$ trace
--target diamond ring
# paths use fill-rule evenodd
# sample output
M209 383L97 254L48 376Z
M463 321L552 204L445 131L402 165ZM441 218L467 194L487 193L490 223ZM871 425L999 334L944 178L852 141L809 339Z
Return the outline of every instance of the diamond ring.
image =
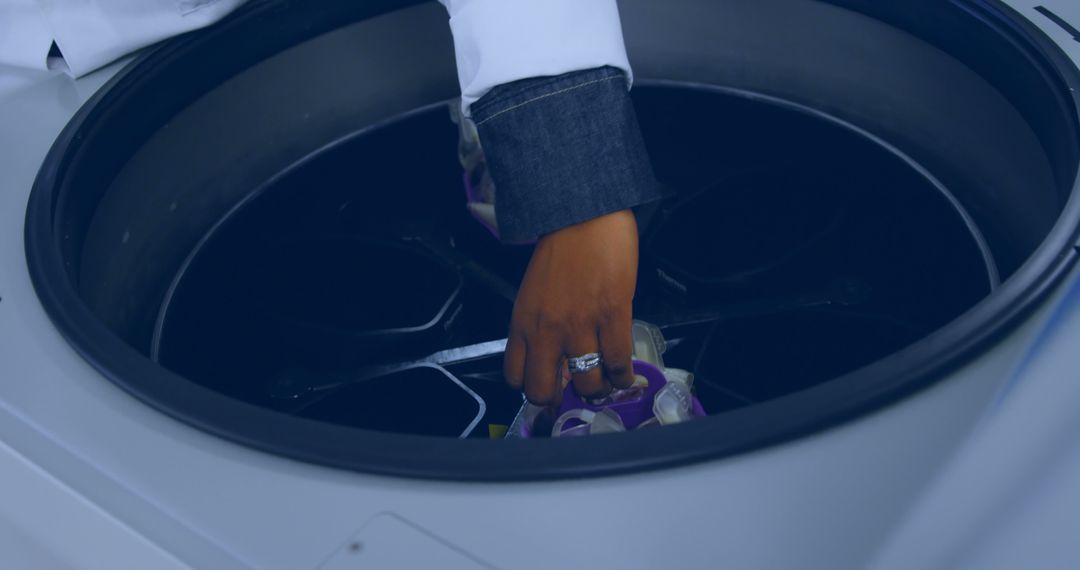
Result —
M568 366L571 374L576 374L588 372L599 367L602 362L602 357L600 353L589 353L581 356L568 358Z

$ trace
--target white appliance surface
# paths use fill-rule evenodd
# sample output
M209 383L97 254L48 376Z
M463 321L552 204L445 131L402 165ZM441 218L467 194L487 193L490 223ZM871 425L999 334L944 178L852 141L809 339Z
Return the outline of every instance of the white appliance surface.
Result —
M9 568L549 568L553 567L636 568L856 568L875 563L884 568L945 567L1049 567L1080 556L1075 536L1080 500L1075 485L1080 456L1076 443L1080 325L1080 303L1063 288L1008 339L940 383L886 409L811 437L736 457L669 470L598 479L516 484L448 483L378 477L310 465L259 452L213 437L150 409L103 378L65 342L45 314L30 283L23 248L23 223L29 191L45 153L70 117L123 63L117 63L76 81L60 73L0 78L0 371L0 567ZM1074 0L1008 1L1080 62L1080 40L1033 9L1043 4L1080 29L1080 4Z

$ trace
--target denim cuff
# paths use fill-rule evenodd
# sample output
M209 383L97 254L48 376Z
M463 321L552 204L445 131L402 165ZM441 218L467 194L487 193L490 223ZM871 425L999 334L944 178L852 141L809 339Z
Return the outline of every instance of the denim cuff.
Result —
M626 74L614 67L602 67L550 77L525 79L495 87L470 107L496 191L495 209L501 239L510 242L525 242L562 228L663 197L654 176L627 87Z

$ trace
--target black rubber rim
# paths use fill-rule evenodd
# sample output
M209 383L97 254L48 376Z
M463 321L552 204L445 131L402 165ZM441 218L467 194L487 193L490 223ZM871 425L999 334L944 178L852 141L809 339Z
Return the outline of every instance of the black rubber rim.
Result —
M64 264L62 235L54 224L68 183L67 172L80 156L80 144L101 130L117 110L137 100L145 107L153 76L184 62L211 44L229 44L251 62L347 23L418 3L414 0L321 3L319 10L303 10L300 0L255 1L213 27L164 42L120 71L77 112L47 154L32 190L26 218L25 238L29 272L42 305L68 342L103 375L141 401L181 421L234 442L290 458L374 474L435 479L479 481L517 481L614 475L717 459L817 432L892 403L939 380L1009 332L1056 287L1075 263L1080 203L1080 181L1076 183L1055 228L1028 261L994 294L939 331L892 356L809 390L697 422L612 436L563 440L499 441L438 439L364 431L286 416L225 397L164 370L114 335L81 301ZM1080 95L1080 73L1073 62L1031 23L997 0L966 0L956 4L1018 46L1056 88L1075 134ZM203 83L210 86L237 71L205 58L199 61ZM264 25L266 39L248 42L230 35L236 28ZM837 0L836 4L859 11L877 9L872 2Z

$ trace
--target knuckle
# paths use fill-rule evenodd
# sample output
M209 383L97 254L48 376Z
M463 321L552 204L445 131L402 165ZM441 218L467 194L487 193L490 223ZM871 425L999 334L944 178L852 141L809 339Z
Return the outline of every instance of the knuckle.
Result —
M605 362L605 371L608 375L616 377L622 377L631 373L632 369L629 362L620 358L609 362Z
M581 331L587 322L586 318L575 314L569 313L567 314L552 314L542 317L538 333L546 336L554 340L567 338Z
M598 306L606 318L612 318L618 316L623 311L625 304L619 300L611 298L604 298L596 304Z
M526 384L524 390L526 398L531 404L538 406L548 406L554 404L554 395L545 390L538 388L533 384Z
M633 321L632 319L626 316L626 309L618 305L612 305L604 308L600 318L603 324L607 328L616 328L614 327L624 328Z
M607 327L611 326L616 322L617 318L616 312L611 310L610 308L602 307L597 317L597 319L602 326Z
M550 313L542 313L537 320L537 331L548 334L559 332L565 327L565 319L557 315Z
M537 328L541 315L530 312L515 312L512 316L510 329L512 333L524 337Z

